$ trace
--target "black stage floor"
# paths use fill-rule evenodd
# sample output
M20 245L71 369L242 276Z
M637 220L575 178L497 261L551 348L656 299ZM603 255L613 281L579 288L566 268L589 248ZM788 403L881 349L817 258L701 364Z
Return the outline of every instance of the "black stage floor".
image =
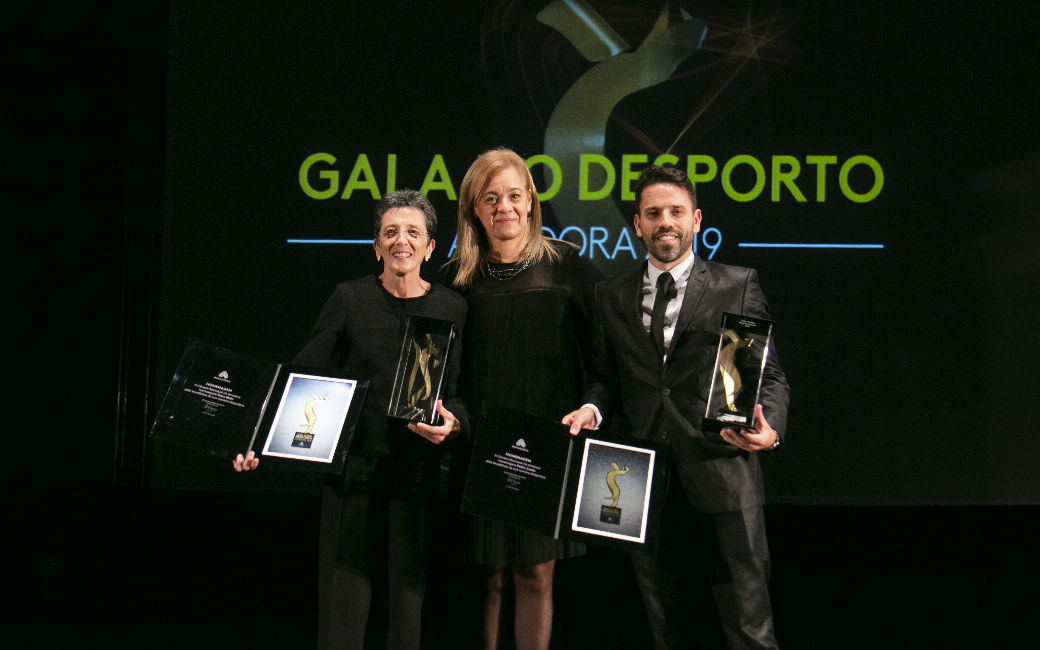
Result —
M0 643L7 648L311 648L315 642L315 557L318 509L317 498L166 491L86 490L19 501L6 509L15 544L5 552L5 590L12 599L0 618ZM942 648L1039 648L1040 633L1035 623L1040 560L1036 538L1040 516L1039 507L837 507L776 505L766 508L774 567L772 589L779 642L787 649ZM587 556L558 564L553 647L566 650L649 648L645 619L625 557L611 551L591 549ZM444 560L434 569L427 597L425 645L430 648L479 648L479 577L474 569ZM451 558L450 549L440 548L443 558Z

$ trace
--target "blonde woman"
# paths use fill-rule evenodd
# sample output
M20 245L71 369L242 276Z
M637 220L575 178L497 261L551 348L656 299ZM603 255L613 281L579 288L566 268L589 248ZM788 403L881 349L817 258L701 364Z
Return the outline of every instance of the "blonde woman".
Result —
M484 403L493 403L558 421L581 402L587 372L592 360L591 337L592 288L602 275L569 244L542 235L541 210L530 172L521 157L509 149L495 149L479 155L462 180L458 207L457 248L448 266L452 286L466 298L469 306L463 359L462 392L471 413L478 413ZM467 558L488 568L484 618L485 647L496 648L503 591L509 571L515 591L515 647L527 649L548 648L552 621L552 585L555 560L583 553L582 547L477 517L468 536Z

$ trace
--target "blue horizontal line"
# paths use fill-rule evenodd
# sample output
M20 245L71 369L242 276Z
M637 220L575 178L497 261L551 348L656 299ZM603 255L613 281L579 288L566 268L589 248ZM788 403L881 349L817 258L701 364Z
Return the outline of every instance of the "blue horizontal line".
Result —
M286 243L291 244L337 244L360 245L371 245L373 240L371 239L294 239L290 238L286 239Z
M885 244L867 244L845 243L756 243L740 242L737 247L760 248L801 248L824 249L883 249Z

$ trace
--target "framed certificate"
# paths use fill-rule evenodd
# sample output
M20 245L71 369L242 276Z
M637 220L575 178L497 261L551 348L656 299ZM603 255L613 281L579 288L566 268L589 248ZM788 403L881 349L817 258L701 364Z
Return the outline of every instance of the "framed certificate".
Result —
M656 449L591 438L584 438L581 455L577 462L577 481L569 521L571 532L639 544L646 544L650 524L651 498L662 456Z
M661 505L667 492L665 484L666 447L652 442L628 438L600 439L591 430L574 437L561 423L490 405L481 413L462 502L464 512L536 531L549 536L628 550L646 550L653 544Z
M334 463L357 390L357 380L290 371L275 380L279 384L274 393L280 396L274 412L262 418L258 433L263 436L262 441L254 437L250 448L260 456L328 464Z
M567 427L562 424L489 403L482 409L477 424L461 507L464 512L553 536L558 529L561 514L560 505L567 479L573 442Z
M367 383L327 371L288 364L273 364L224 348L193 340L189 344L179 363L151 431L152 437L197 449L206 453L228 458L252 450L258 457L294 468L333 472L341 472L367 390Z

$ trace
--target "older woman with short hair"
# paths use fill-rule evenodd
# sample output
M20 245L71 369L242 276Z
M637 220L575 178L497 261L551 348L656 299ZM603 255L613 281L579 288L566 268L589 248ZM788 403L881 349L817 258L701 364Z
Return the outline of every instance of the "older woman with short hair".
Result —
M426 580L431 511L437 491L441 442L456 435L465 424L465 410L455 394L460 359L457 345L450 351L442 403L436 404L442 420L436 427L387 417L407 314L454 321L461 330L466 317L466 303L456 292L420 277L420 266L430 258L435 246L436 214L430 202L418 191L402 190L386 195L375 207L373 247L376 259L383 264L382 273L341 283L330 296L316 322L311 339L296 357L294 363L337 370L371 382L343 475L329 477L324 488L319 543L319 648L360 649L371 643L393 649L419 648L421 615ZM236 471L255 470L259 461L251 453L235 458ZM376 630L371 624L371 611L386 611L386 627Z

